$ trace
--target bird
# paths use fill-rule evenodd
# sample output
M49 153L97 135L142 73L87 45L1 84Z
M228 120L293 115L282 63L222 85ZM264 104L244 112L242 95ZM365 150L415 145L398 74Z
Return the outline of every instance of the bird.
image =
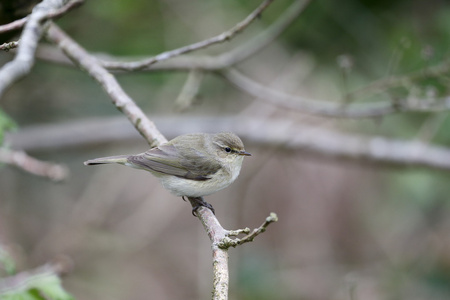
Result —
M203 196L209 195L225 188L235 181L240 172L244 157L252 155L245 151L243 142L237 135L231 132L211 133L196 133L181 135L167 142L136 155L121 155L97 158L85 161L84 165L94 165L115 163L147 171L159 179L165 189L185 200L185 196L196 201L192 211L195 217L197 209L201 206L209 207L215 214L214 207L203 200Z

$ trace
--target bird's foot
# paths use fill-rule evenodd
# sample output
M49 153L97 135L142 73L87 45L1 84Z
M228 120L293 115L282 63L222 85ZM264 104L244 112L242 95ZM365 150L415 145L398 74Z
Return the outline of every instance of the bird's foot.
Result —
M193 216L197 217L197 215L196 213L199 208L203 206L209 209L215 214L215 210L212 205L203 200L203 197L187 197L187 198L190 202L192 206L192 212ZM183 195L182 199L185 201L186 201L185 197Z

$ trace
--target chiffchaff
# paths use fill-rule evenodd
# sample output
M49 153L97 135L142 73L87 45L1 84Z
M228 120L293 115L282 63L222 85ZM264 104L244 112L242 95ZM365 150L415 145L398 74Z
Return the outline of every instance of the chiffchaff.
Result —
M230 185L239 175L244 156L252 155L244 150L244 146L240 138L232 133L227 133L210 134L202 133L181 135L168 142L137 155L121 155L94 159L84 162L85 165L116 163L148 171L157 177L165 188L176 195L185 197L197 198L214 193ZM212 208L204 203L201 199L199 204Z

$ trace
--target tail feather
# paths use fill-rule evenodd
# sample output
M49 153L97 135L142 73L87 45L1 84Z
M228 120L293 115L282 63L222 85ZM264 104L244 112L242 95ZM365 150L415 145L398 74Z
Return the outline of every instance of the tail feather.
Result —
M119 156L114 156L98 158L85 161L84 164L85 165L90 165L107 164L114 163L123 164L127 163L127 161L128 155L117 155Z

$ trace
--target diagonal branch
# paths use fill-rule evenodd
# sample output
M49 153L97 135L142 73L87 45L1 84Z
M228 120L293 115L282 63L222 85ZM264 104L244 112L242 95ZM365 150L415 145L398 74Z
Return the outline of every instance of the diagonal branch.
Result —
M296 0L288 7L282 15L278 17L274 23L261 33L243 45L223 54L219 55L216 59L224 66L231 66L245 60L265 48L284 32L288 26L292 24L305 9L312 0Z
M197 69L214 71L222 69L238 63L250 57L266 47L282 33L300 15L312 0L296 0L291 6L286 9L284 13L277 18L277 21L270 26L259 35L242 45L230 51L217 56L176 56L172 55L184 48L189 49L195 45L200 45L204 44L209 45L207 40L181 48L162 53L154 57L132 62L108 61L101 60L104 68L127 71L140 70L144 69L147 71L172 70L188 70ZM251 14L243 21L234 27L242 30L262 12L270 3L267 1L263 3ZM228 32L223 33L216 38L229 35L233 29ZM166 61L168 54L172 59ZM188 52L184 52L180 54L185 54ZM44 56L43 59L49 59ZM164 59L156 59L160 57ZM157 64L153 63L160 62Z
M104 61L102 62L103 66L109 69L130 71L143 69L149 67L155 63L163 61L184 54L208 47L215 44L222 43L229 40L249 26L274 0L266 0L242 21L229 30L211 38L173 50L164 52L153 57L145 59L141 61L129 62L114 62Z
M84 70L99 83L110 97L116 107L125 114L138 131L147 141L152 146L166 142L166 138L159 132L155 125L126 93L122 88L113 75L108 72L99 62L95 57L91 55L62 31L57 25L51 24L47 32L47 39L58 45L74 63Z
M41 161L29 156L23 151L15 151L9 150L5 148L0 148L0 163L3 163L13 165L29 173L39 176L46 177L52 180L56 181L60 181L65 179L68 175L68 169L62 165L45 162Z
M65 5L57 9L50 11L49 12L45 18L48 19L54 19L59 17L65 14L69 11L81 5L84 1L85 0L72 0ZM27 22L30 18L30 16L26 16L26 17L19 19L7 24L1 25L0 26L0 34L6 32L19 29L23 27Z
M135 70L156 71L166 70L177 71L188 71L193 69L214 71L222 69L238 63L248 58L263 49L279 36L300 15L312 0L296 0L277 19L275 22L260 34L242 45L228 52L215 56L209 56L205 55L199 56L177 56L177 55L189 53L187 52L179 53L180 49L188 49L197 44L208 44L207 40L191 45L161 53L156 56L133 61L118 61L126 58L111 57L109 60L99 58L103 66L108 69L114 70L131 71ZM38 52L36 56L41 59L55 63L67 65L67 60L53 49L45 48L45 51ZM266 6L265 2L250 15L245 20L254 20L254 16L258 16ZM218 36L227 36L226 32ZM243 27L238 24L234 27ZM245 23L244 19L240 24ZM47 55L48 51L52 53Z
M64 5L69 0L63 1L65 0L58 1L44 0L34 8L32 12L21 36L22 44L19 48L16 56L13 61L6 64L0 71L0 98L7 87L30 71L34 63L34 54L39 40L43 31L42 21L46 19L50 11L58 8Z
M12 61L4 65L0 72L0 97L4 94L5 90L13 83L28 73L34 64L35 57L34 57L38 42L44 30L45 24L43 22L52 16L67 4L69 3L69 0L44 0L44 1L36 5L28 18L20 39L20 44L15 57Z

